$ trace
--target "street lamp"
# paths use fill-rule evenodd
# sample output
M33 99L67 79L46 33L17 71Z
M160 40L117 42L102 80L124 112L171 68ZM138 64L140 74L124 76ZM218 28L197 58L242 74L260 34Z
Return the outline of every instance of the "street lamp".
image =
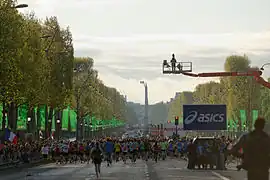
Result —
M261 70L263 71L264 70L264 66L270 65L270 63L265 63L265 65L264 63L260 69Z
M56 122L57 122L57 137L59 141L60 133L60 120L58 118Z
M84 137L85 135L88 139L89 136L88 133L89 135L89 126L87 122L85 122L84 127L85 128L84 131Z
M145 93L145 112L144 121L144 125L148 126L147 127L148 133L150 129L149 128L149 124L151 124L151 122L148 122L148 86L146 82L144 81L139 81L141 82L139 83L144 85Z
M48 119L48 137L51 137L51 131L52 123L52 119Z
M84 131L83 126L84 125L81 121L80 126L79 135L78 133L79 137L79 139L83 139L83 135Z
M27 120L28 132L29 134L31 129L30 125L31 121L31 117L28 117Z
M18 4L18 5L11 7L14 8L19 9L20 8L24 8L28 7L28 4Z

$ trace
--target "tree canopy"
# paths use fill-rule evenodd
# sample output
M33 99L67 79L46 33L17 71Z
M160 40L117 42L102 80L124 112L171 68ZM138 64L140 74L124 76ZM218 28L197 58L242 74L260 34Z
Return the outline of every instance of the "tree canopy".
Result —
M75 109L77 105L76 100L79 97L81 108L79 113L83 116L91 114L104 119L111 119L113 116L124 121L125 105L125 98L114 88L106 86L98 77L98 71L93 68L94 64L94 59L87 57L74 57L74 51L72 34L68 26L64 28L60 26L56 16L48 17L44 20L39 19L32 13L25 15L20 13L14 8L16 1L10 0L0 0L0 21L1 23L0 30L0 101L4 106L5 110L9 112L9 121L16 121L16 115L12 116L18 107L26 104L30 109L45 105L49 107L61 110L71 105Z
M98 71L93 68L94 62L92 58L88 57L75 57L74 62L74 75L73 79L74 93L72 97L73 98L72 102L72 106L76 108L76 101L79 98L81 106L81 115L85 116L86 115L93 115L101 119L111 119L111 117L116 117L114 118L125 120L125 115L126 107L125 97L119 93L116 89L111 87L107 87L98 77Z

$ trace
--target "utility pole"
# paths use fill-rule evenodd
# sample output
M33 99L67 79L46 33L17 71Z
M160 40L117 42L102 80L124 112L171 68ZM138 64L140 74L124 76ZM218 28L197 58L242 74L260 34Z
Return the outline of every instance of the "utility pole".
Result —
M178 135L178 129L179 121L179 117L177 116L175 117L175 121L176 133L175 131L176 135L177 137Z
M80 128L80 105L79 101L80 103L79 94L78 92L75 92L76 94L75 93L76 97L76 110L77 114L76 119L77 124L76 129L76 140L79 140L80 136L80 132L79 134Z
M145 110L144 121L144 125L147 129L148 133L150 133L150 126L151 122L149 122L148 115L148 86L146 82L144 81L139 81L141 82L139 83L144 85L145 95Z

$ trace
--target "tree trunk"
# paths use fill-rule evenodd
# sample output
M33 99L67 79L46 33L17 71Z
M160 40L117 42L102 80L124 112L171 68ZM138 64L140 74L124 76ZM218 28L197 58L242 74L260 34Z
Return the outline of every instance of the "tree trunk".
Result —
M16 128L15 124L17 123L16 118L16 106L14 102L12 102L9 104L8 117L8 124L12 131L13 131L17 130L14 128Z
M2 130L4 131L5 130L6 122L6 117L7 119L6 114L6 104L4 100L2 104L3 104L2 118Z
M48 121L48 133L49 137L51 137L52 125L53 121L52 123L53 118L53 114L54 116L53 112L54 114L53 109L52 107L49 108Z
M32 130L31 131L33 134L34 138L36 138L37 128L37 122L36 124L37 120L35 114L35 108L31 108L30 112L31 122L31 126Z
M15 122L14 127L15 125L15 130L17 130L17 127L18 123L17 125L18 117L18 107L20 106L16 106L15 109Z

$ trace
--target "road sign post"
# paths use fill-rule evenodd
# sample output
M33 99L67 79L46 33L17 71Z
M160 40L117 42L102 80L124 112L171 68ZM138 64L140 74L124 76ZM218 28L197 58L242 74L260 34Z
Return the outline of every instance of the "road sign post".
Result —
M176 137L178 134L178 129L179 121L179 117L177 116L175 116L175 121L176 133Z

